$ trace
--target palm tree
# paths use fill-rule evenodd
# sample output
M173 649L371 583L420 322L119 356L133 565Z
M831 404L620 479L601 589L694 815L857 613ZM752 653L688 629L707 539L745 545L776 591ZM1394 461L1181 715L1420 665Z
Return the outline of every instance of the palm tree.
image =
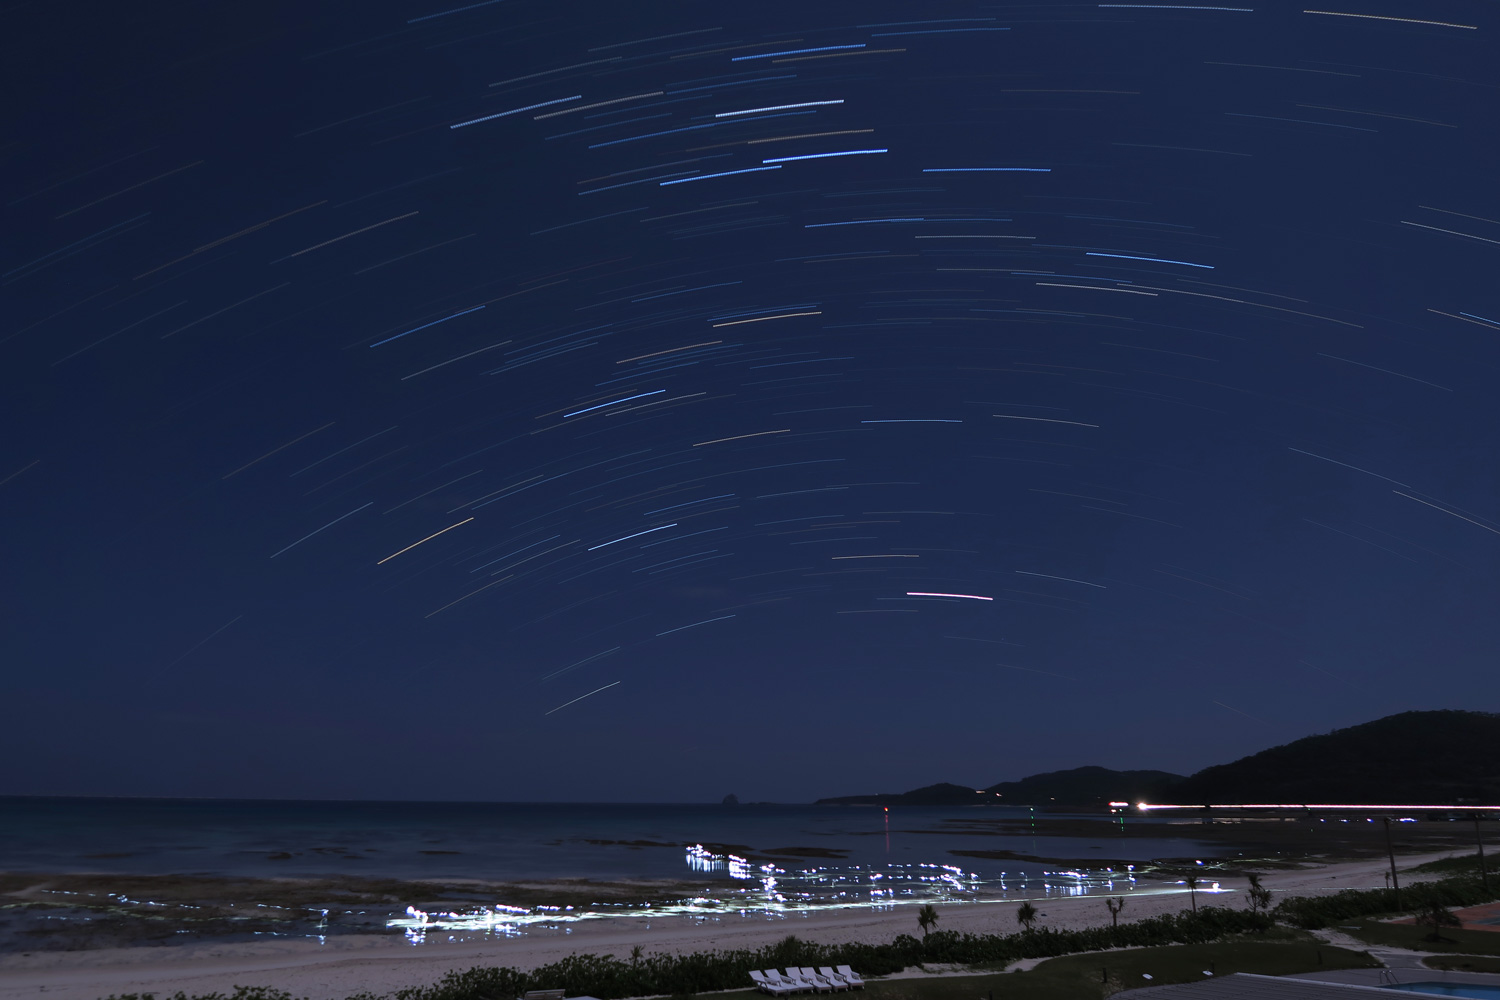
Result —
M1415 918L1415 923L1419 925L1428 924L1432 926L1434 932L1425 939L1436 942L1450 940L1441 937L1441 928L1446 927L1462 928L1462 922L1459 917L1448 910L1439 903L1433 902L1421 910Z
M1250 908L1254 911L1258 909L1268 909L1271 898L1271 891L1262 886L1260 874L1251 873L1247 876L1249 883L1249 888L1248 892Z
M935 926L939 919L939 915L934 906L930 904L925 904L918 912L918 921L924 935L924 941L927 936L928 932L931 927Z
M1027 933L1032 931L1034 923L1038 917L1038 911L1028 900L1022 903L1017 912L1017 919L1024 927Z
M1185 883L1190 889L1192 908L1193 913L1196 914L1196 890L1200 883L1200 878L1194 873L1189 875L1184 879Z
M630 955L630 959L632 966L638 965L643 955L643 950L640 944L632 947Z
M1112 928L1117 928L1118 922L1118 916L1125 904L1123 897L1110 897L1105 900L1106 905L1112 917Z

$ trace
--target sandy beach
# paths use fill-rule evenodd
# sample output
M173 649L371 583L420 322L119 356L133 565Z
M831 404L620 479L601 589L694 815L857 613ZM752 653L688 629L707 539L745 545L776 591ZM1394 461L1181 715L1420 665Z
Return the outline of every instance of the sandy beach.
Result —
M531 927L521 936L484 940L451 941L429 936L425 944L413 945L398 936L350 935L319 942L307 939L23 953L0 956L0 1000L44 995L55 1000L93 1000L113 994L153 992L158 994L228 992L238 985L274 987L311 1000L338 1000L359 991L381 993L434 982L447 972L485 964L532 968L576 952L626 956L635 945L650 953L762 947L790 934L819 943L885 942L902 933L917 933L915 906L876 908L866 905L844 910L702 918L675 916L596 919L552 927ZM1276 896L1319 894L1349 888L1383 888L1385 862L1367 859L1264 873L1264 883ZM1016 930L1019 899L939 905L941 930L1006 934ZM1109 923L1102 896L1037 898L1041 926L1069 929ZM1156 885L1119 893L1127 898L1124 921L1184 910L1191 906L1187 888ZM1198 905L1247 906L1244 880L1224 881L1220 891L1198 891ZM1445 851L1399 859L1402 869L1454 854ZM1423 877L1405 874L1402 881L1417 881Z

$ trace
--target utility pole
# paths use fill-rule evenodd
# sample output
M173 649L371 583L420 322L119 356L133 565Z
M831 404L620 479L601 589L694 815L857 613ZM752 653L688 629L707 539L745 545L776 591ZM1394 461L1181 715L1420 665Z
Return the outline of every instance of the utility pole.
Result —
M1391 882L1395 893L1395 906L1397 910L1401 909L1399 884L1398 880L1390 831L1390 818L1386 816L1383 820L1385 829L1390 865Z
M1489 888L1483 848L1482 836L1480 832L1480 821L1479 816L1476 812L1474 819L1480 873L1483 887L1487 890Z

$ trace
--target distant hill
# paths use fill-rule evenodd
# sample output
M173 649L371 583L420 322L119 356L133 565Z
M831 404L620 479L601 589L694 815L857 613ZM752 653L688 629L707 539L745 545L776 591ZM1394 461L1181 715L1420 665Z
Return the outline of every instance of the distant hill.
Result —
M1281 802L1285 803L1356 802L1400 804L1500 804L1500 714L1457 710L1405 712L1326 734L1307 737L1224 764L1203 769L1170 790L1177 803Z
M1017 781L1000 783L986 788L1003 804L1030 804L1105 805L1111 801L1165 801L1171 789L1186 779L1180 775L1158 770L1139 770L1119 771L1097 766L1086 766L1073 769L1037 774Z
M1013 782L1005 782L980 790L948 783L935 784L907 792L819 799L817 805L1103 805L1116 800L1136 801L1142 798L1159 798L1163 790L1185 780L1182 776L1161 771L1116 771L1096 765L1035 775Z
M815 804L830 805L959 805L986 804L995 797L981 790L949 783L940 783L901 793L883 793L819 799Z
M980 789L941 782L907 792L819 799L817 805L978 805L1099 806L1111 801L1153 801L1183 804L1361 802L1395 804L1500 804L1500 714L1454 710L1405 712L1326 734L1307 737L1184 777L1159 770L1120 771L1094 766L1045 773Z

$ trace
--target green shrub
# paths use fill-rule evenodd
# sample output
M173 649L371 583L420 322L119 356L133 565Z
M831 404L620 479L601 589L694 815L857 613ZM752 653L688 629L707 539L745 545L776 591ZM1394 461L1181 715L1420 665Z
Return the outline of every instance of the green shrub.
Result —
M1400 913L1427 908L1434 904L1446 907L1472 906L1491 901L1495 898L1495 892L1485 888L1479 879L1471 877L1455 877L1437 881L1417 883L1402 888L1399 893L1392 889L1346 890L1323 897L1292 897L1282 900L1272 911L1277 919L1304 929L1316 929L1360 917Z

